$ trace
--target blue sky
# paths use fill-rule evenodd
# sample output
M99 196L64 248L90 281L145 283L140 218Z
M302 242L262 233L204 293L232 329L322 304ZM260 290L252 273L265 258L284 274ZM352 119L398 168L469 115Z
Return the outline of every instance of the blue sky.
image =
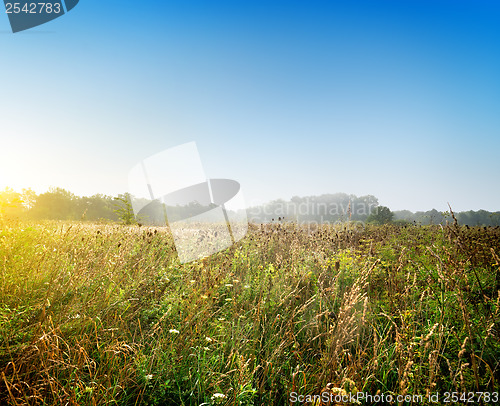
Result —
M64 187L82 196L96 193L117 194L126 191L128 171L144 158L185 142L196 141L208 177L239 180L248 204L278 198L340 192L378 196L380 203L394 210L446 210L448 201L455 210L500 210L500 23L500 3L496 1L435 0L265 1L165 1L149 2L81 0L79 5L63 17L29 31L11 34L6 14L0 14L1 83L0 102L0 187L31 187L42 193L50 186Z

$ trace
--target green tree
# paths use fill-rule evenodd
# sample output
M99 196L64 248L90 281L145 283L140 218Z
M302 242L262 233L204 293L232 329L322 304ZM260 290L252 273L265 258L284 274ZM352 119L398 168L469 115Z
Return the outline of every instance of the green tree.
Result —
M74 194L62 188L50 188L49 191L38 196L31 211L32 215L36 218L59 220L72 220L76 219L76 205L75 207L76 198Z
M367 220L368 223L381 224L387 224L392 222L394 214L390 209L384 206L380 206L376 207L373 213L371 213Z
M115 205L116 209L114 211L118 216L122 223L127 225L136 223L134 212L132 205L132 199L129 193L119 194L118 197L115 197Z
M115 214L116 202L114 198L105 195L97 194L89 197L79 197L77 200L77 206L78 214L81 219L93 221L104 219L118 221L119 219L116 213Z

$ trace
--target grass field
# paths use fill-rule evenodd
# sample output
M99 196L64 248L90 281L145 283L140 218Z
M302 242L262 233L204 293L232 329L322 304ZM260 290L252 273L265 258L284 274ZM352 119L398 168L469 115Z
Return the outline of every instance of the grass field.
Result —
M290 394L319 395L328 386L328 393L422 395L425 403L428 395L438 393L442 400L446 392L492 392L500 390L500 229L433 226L400 228L393 226L322 226L312 229L291 224L251 226L248 235L233 247L201 261L180 265L169 233L159 229L122 225L59 222L19 223L2 222L0 232L0 404L21 405L141 405L275 405L302 404L290 400ZM493 404L493 396L481 400Z

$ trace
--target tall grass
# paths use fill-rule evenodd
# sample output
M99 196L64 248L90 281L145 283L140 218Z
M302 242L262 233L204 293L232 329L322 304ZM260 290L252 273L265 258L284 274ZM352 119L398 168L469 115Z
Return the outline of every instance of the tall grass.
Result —
M455 224L445 227L381 227L319 226L313 229L290 224L252 226L246 239L227 250L195 263L179 264L171 235L163 229L73 222L12 223L2 222L0 234L0 403L15 405L146 405L288 405L291 391L307 396L329 391L428 395L437 392L499 391L500 370L500 229L463 228Z

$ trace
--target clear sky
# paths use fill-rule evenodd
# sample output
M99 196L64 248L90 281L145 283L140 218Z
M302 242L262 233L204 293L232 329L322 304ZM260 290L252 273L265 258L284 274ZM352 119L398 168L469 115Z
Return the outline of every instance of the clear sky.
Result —
M455 210L500 210L500 2L496 0L398 0L298 1L284 0L176 1L82 0L69 14L29 31L12 34L4 9L0 15L1 86L0 91L0 187L32 188L41 193L51 186L63 187L79 195L102 193L114 195L127 191L128 171L144 158L185 142L196 141L207 176L239 180L248 204L279 198L340 192L377 196L382 204L394 210L446 210L448 201Z

